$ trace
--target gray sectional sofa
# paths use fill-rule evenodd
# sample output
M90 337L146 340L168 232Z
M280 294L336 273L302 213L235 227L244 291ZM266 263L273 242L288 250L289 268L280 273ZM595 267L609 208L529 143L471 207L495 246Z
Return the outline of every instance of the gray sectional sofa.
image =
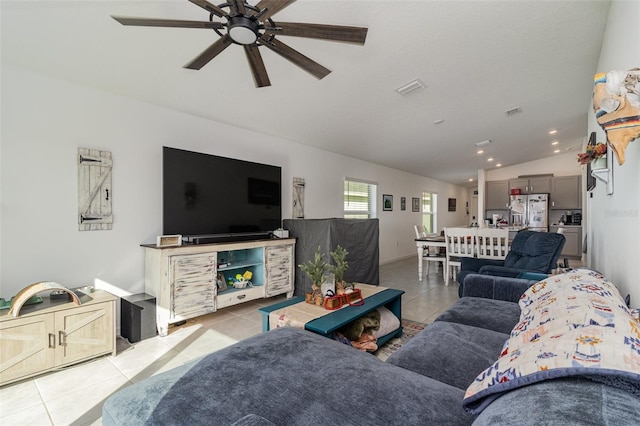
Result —
M467 387L499 357L509 334L520 319L521 309L514 301L464 296L423 331L383 362L376 357L306 331L290 328L280 328L248 339L196 361L129 386L112 395L104 404L102 421L105 426L147 424L178 425L455 425L513 425L636 424L640 416L640 380L634 381L633 375L626 377L622 386L582 374L539 381L493 395L481 410L470 410L462 405ZM474 286L472 277L465 284L465 290L471 292Z

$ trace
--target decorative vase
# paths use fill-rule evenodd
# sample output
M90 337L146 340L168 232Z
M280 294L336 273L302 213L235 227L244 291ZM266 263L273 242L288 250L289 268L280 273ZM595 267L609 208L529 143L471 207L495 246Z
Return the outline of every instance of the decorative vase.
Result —
M606 156L602 156L593 160L591 166L592 170L599 169L606 169L607 167L607 158Z

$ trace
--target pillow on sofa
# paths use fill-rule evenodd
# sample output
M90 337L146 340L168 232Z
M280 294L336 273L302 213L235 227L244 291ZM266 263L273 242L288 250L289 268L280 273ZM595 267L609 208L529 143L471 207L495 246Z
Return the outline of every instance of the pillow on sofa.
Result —
M498 360L477 377L467 390L463 404L468 412L479 413L502 393L526 385L557 377L579 376L602 382L627 390L640 397L640 325L633 317L616 288L599 274L589 270L575 270L562 275L554 276L535 284L523 294L520 303L522 310L520 321L514 328Z

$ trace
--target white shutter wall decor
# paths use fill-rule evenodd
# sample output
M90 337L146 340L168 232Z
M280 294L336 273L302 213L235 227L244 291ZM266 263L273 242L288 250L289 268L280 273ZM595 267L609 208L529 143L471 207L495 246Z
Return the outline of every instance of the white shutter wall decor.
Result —
M113 221L112 208L112 161L111 152L84 148L78 148L78 227L79 231L94 230L111 230Z
M293 177L293 198L292 219L304 219L304 200L305 182L304 178Z

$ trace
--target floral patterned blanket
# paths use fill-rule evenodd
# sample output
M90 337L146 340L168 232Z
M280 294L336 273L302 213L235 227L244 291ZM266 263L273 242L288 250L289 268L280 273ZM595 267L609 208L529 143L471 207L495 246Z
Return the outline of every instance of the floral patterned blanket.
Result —
M465 410L477 415L494 400L507 391L541 381L560 377L577 376L602 382L625 389L640 397L640 323L637 310L633 311L627 307L615 286L598 273L585 269L579 269L560 275L552 276L535 284L524 293L519 302L521 309L520 321L513 329L498 360L478 376L468 388L463 403Z

